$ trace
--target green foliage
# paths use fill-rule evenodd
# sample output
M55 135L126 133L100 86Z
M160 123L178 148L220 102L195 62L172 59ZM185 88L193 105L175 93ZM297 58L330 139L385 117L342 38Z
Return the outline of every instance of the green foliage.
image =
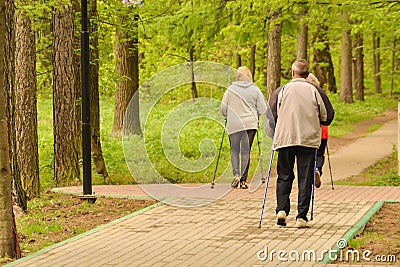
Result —
M37 110L38 108L38 141L39 163L40 183L42 188L50 188L54 186L53 177L54 153L53 146L54 142L53 135L53 119L52 104L52 100L47 98L42 97L38 97Z
M54 1L35 1L34 4L28 1L15 1L17 11L17 15L21 12L27 15L30 19L30 26L35 36L36 45L37 79L37 86L38 94L42 95L49 96L51 91L52 71L51 61L52 45L51 24L52 12Z
M363 245L365 245L365 240L363 239L353 238L355 239L350 239L348 243L348 247L349 247L353 248L358 249L362 248Z
M121 1L107 0L98 0L98 26L100 75L99 79L101 118L101 139L105 159L112 183L118 184L133 183L125 163L121 140L112 139L110 135L113 119L115 85L120 78L115 69L115 54L114 48L117 30L124 30L131 36L139 36L140 68L140 85L158 72L164 70L168 67L188 60L188 50L193 47L195 52L195 60L214 61L234 67L238 52L242 57L242 65L250 65L250 47L256 44L256 65L255 82L264 92L264 85L267 47L268 19L274 14L281 12L283 25L282 38L282 84L289 79L290 67L296 55L297 32L299 26L298 15L301 10L308 9L308 15L302 20L309 23L309 38L317 31L319 22L330 26L327 31L335 70L337 84L340 84L340 63L341 33L343 29L340 13L342 9L348 10L354 23L352 27L352 34L362 30L364 39L366 102L357 101L352 105L341 103L338 99L338 95L329 95L336 112L335 119L330 127L330 136L342 136L351 130L355 122L371 118L389 108L394 108L397 104L396 100L387 96L390 78L393 76L395 88L400 85L398 62L393 75L390 66L394 39L399 39L400 5L395 2L377 2L350 0L343 1L339 4L335 1L327 1L323 4L318 1L309 1L305 4L294 1L284 1L270 0L266 1L184 0L180 1L168 0L162 2L154 0L147 0L142 8L122 6ZM53 144L51 94L52 68L50 58L52 37L49 31L54 1L36 1L35 5L29 4L23 7L17 6L27 11L33 22L33 27L36 32L37 54L39 149L41 183L42 187L47 188L53 186ZM190 123L182 130L180 140L182 154L193 161L200 156L200 148L192 146L207 135L216 145L220 142L220 127L214 122L197 120ZM151 145L150 155L160 173L166 177L179 182L196 181L208 181L213 171L213 166L201 173L194 174L185 174L173 168L165 159L160 141L160 133L147 132ZM155 129L160 129L164 115L182 101L186 100L190 97L187 90L183 92L173 91L159 102L151 115L150 125ZM372 35L374 31L381 33L381 51L382 63L381 74L384 91L383 96L373 95ZM226 138L223 145L222 164L228 163L229 144ZM193 127L197 129L192 145L187 137ZM93 181L99 184L104 182L102 178L94 172ZM321 47L321 43L310 44L309 53ZM206 91L210 89L202 86L199 90L202 96L207 96ZM134 18L135 14L139 15L138 26ZM253 151L251 157L256 158L258 154ZM215 99L220 99L222 95L213 95ZM311 66L314 61L310 55Z
M368 227L368 229L362 232L362 234L357 236L350 240L349 241L348 246L352 248L358 249L362 249L366 242L374 243L379 240L383 240L384 238L382 234L380 234L372 229L369 229Z
M110 177L110 184L131 184L135 182L130 175L126 165L124 156L122 143L122 139L115 139L111 137L111 131L113 122L114 110L114 97L100 97L100 113L101 119L100 123L101 127L101 139L103 154ZM96 184L103 184L104 182L103 178L99 175L93 172L93 182Z
M310 37L314 34L319 23L323 22L329 25L328 33L329 41L336 71L337 82L339 83L341 32L343 28L340 17L341 9L349 10L353 22L352 33L363 31L366 79L372 79L372 59L371 38L373 30L381 34L381 51L383 63L381 73L383 81L395 77L395 85L399 85L398 66L392 75L390 63L394 40L400 38L399 23L400 5L396 2L375 2L351 0L342 1L339 5L336 1L328 1L322 5L319 1L309 1L305 4L292 1L279 1L275 0L263 1L225 1L221 0L209 1L200 0L196 1L166 1L146 0L143 7L125 6L120 1L102 0L97 2L98 6L100 67L100 89L103 94L111 95L115 91L114 86L119 78L114 69L115 64L114 51L115 35L117 28L128 32L130 36L139 35L139 48L142 55L140 77L142 83L155 73L169 66L188 60L188 49L195 47L195 60L210 60L234 66L236 53L242 54L243 65L248 65L250 59L249 46L256 44L256 80L262 82L265 67L268 21L272 14L282 13L283 26L282 39L282 74L285 76L290 65L295 58L297 31L299 24L297 17L300 10L307 9L308 15L302 20L309 23ZM51 18L54 1L36 1L34 5L30 3L24 6L17 4L18 8L27 11L33 22L33 27L36 32L38 85L39 93L47 96L51 94L52 69L51 64L51 45L52 37L50 32ZM134 27L134 14L139 14L139 28ZM310 44L310 52L321 44Z
M355 123L360 121L369 119L385 111L385 110L395 108L397 105L397 100L393 98L387 97L382 97L378 95L365 95L365 101L356 101L352 104L347 104L339 101L339 95L335 94L329 94L329 97L335 110L335 118L330 127L329 128L329 132L330 136L340 137L353 130L353 127Z
M39 223L31 224L26 228L24 230L24 234L28 235L39 234L43 234L49 232L58 231L56 230L61 230L62 228L60 224L51 224L51 225L45 222L41 222Z
M161 141L161 136L163 127L166 120L171 111L175 109L182 102L190 99L189 89L186 85L175 89L164 95L162 99L153 109L149 117L146 129L154 129L150 131L146 131L145 139L150 160L155 164L157 171L164 177L171 181L179 183L184 182L210 182L214 171L216 158L214 153L202 155L209 158L214 158L214 162L205 171L192 173L181 170L175 167L169 162L164 153L164 145ZM198 159L201 154L198 146L203 138L209 138L217 148L221 140L221 127L216 123L210 120L198 118L185 125L179 135L179 143L180 151L187 159L192 160ZM207 87L199 86L199 95L203 97L212 97L216 99L221 99L224 90L211 90ZM228 163L229 157L229 142L226 137L224 141L220 162L220 166L224 166ZM221 167L218 174L220 175L223 168Z
M149 156L158 172L163 176L175 182L211 182L216 161L216 157L208 168L201 172L191 173L182 171L174 167L165 156L161 139L161 130L168 114L183 101L190 99L188 87L181 87L171 91L160 100L154 108L148 120L147 129L153 129L146 131L146 140ZM122 143L122 139L114 139L110 136L113 120L113 113L114 101L113 97L101 97L100 101L101 113L101 137L103 153L112 184L133 184L134 180L126 166ZM341 103L336 95L329 95L336 111L335 119L330 128L330 136L341 136L352 130L355 122L373 117L389 108L395 107L397 100L373 95L367 97L365 102L356 102L352 105ZM53 187L53 148L51 100L39 98L38 106L39 112L39 155L41 184L43 188ZM180 153L189 160L197 160L201 155L198 145L205 138L209 138L217 149L221 139L221 127L214 122L206 119L196 119L185 125L179 135ZM223 90L216 90L206 86L199 86L199 96L221 99ZM225 135L219 166L225 166L229 165L229 141ZM396 167L386 175L382 175L384 183L378 182L373 184L391 184L396 185L400 184L400 179L393 176L397 171ZM254 173L258 156L256 143L255 142L251 152L252 162L250 173ZM104 184L104 179L93 171L93 184ZM213 147L205 149L214 153L202 155L211 158L215 157ZM220 167L217 175L220 175L223 167ZM262 149L265 151L266 145Z
M227 2L227 4L225 12L228 13L231 18L231 22L221 31L225 36L233 41L235 41L238 46L245 46L249 43L254 43L260 38L261 38L266 29L265 9L262 2L237 1ZM264 27L260 28L261 24Z
M400 177L398 174L398 166L397 149L394 148L392 154L372 166L359 175L364 179L356 179L352 177L342 181L335 182L336 184L341 185L346 185L369 186L400 186Z
M374 132L375 131L381 127L383 125L381 124L373 124L375 125L371 125L368 129L367 132L370 133Z

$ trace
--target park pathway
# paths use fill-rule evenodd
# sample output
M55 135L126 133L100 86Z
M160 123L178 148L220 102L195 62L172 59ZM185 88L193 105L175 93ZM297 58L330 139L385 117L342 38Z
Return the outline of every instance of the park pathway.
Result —
M6 266L180 266L313 266L327 263L328 256L326 252L339 246L360 230L367 221L382 205L384 201L400 201L400 187L364 187L336 186L333 191L328 180L324 180L323 186L316 190L315 201L314 220L310 222L311 227L307 229L298 229L294 227L297 192L292 193L292 213L288 218L288 227L282 228L275 225L275 173L271 178L263 220L262 228L258 229L264 186L252 193L245 190L232 190L222 198L208 205L192 208L179 208L164 204L158 203L135 213L45 249ZM390 153L397 142L397 121L389 121L378 130L331 155L331 162L334 173L334 180L343 179L351 175L356 174ZM142 197L148 197L137 185L127 186L94 186L93 190L98 195ZM80 194L81 187L58 188L54 191L75 194ZM356 151L361 151L359 156Z
M342 180L353 175L356 175L368 167L372 165L381 159L391 154L394 146L397 146L397 120L391 120L383 125L379 130L372 133L365 137L358 139L358 141L341 148L337 153L330 155L331 163L334 173L335 180ZM327 161L323 168L323 173L329 174L329 166Z

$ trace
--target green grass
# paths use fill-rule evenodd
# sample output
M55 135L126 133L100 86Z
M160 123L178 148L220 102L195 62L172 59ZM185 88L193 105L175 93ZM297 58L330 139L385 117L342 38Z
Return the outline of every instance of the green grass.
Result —
M186 85L171 91L162 97L164 98L154 106L151 112L147 123L146 128L145 134L146 146L149 157L157 171L165 178L175 183L190 182L211 182L210 178L212 174L215 164L209 164L208 168L201 171L196 171L188 172L183 170L195 169L199 166L189 166L194 163L209 162L215 157L215 148L219 146L222 130L218 123L203 117L200 117L190 120L192 115L196 112L195 108L197 103L188 102L183 105L179 105L184 100L190 100L187 94L186 99L182 99L183 92L188 91ZM228 139L225 138L222 151L220 165L225 166L229 157L229 146ZM166 121L172 112L176 112L180 108L187 110L186 114L178 114L176 120ZM208 138L214 143L215 147L208 142L204 152L206 153L201 153L199 145L204 138ZM168 134L168 138L161 140L162 134ZM207 97L206 93L200 88L201 95ZM169 159L166 158L166 151L172 151L168 155ZM182 116L189 116L186 121ZM175 168L174 164L179 166L179 168ZM215 97L222 97L220 94ZM185 163L184 158L188 159ZM181 131L177 130L181 127ZM214 96L218 91L217 89Z
M340 185L346 185L369 186L400 186L400 177L398 174L398 161L397 156L398 154L396 149L393 149L392 154L385 158L380 161L366 170L355 178L353 177L340 181L336 181L335 184Z
M42 193L40 198L34 198L28 202L27 212L23 213L20 209L16 209L16 226L18 230L19 241L23 255L31 254L43 248L94 228L108 222L129 214L154 203L154 201L150 200L137 199L109 198L99 197L94 204L90 204L86 201L82 201L75 196L53 193L49 190Z
M145 131L146 149L153 166L160 175L176 183L211 182L216 162L216 154L221 141L222 131L220 124L210 118L196 118L183 125L172 141L168 139L166 144L161 141L161 134L166 119L172 111L185 105L189 108L196 108L195 104L190 103L180 104L190 98L188 86L182 86L170 91L161 98L153 108L149 116ZM130 173L125 159L122 138L115 139L111 135L114 111L114 97L102 96L100 100L101 126L101 138L103 154L110 177L107 182L113 184L134 184L135 180ZM369 119L389 109L396 107L397 100L384 95L366 95L364 102L356 101L352 105L339 102L339 95L330 94L329 96L335 109L335 118L330 128L330 136L340 137L353 130L354 124L360 121ZM54 187L53 176L53 157L52 100L41 96L38 100L39 160L41 184L42 189ZM213 98L220 101L224 90L216 86L204 85L199 84L198 89L200 97ZM225 134L217 176L221 174L225 167L229 167L229 140ZM209 166L199 171L184 171L170 163L172 159L175 163L184 162L189 165L195 165L199 162L206 162ZM254 141L251 154L252 162L250 169L250 175L259 171L255 168L259 159L258 153L257 140ZM270 146L263 136L262 150L265 155L263 160L264 173L267 168ZM179 144L177 150L170 154L168 160L165 154L165 148L174 144ZM93 184L105 184L104 179L93 170ZM219 120L222 122L217 105L214 110L205 112L216 112ZM373 131L380 125L374 125L369 130ZM391 183L400 183L395 178Z
M357 235L353 238L349 240L348 245L349 248L360 250L364 249L367 243L369 244L384 240L384 239L383 235L378 233L373 230L375 229L367 228L362 233L362 234Z
M46 222L41 222L39 223L34 223L29 225L28 227L24 228L24 234L30 235L37 234L42 234L55 231L61 230L62 228L60 224L50 224Z
M383 124L373 124L375 125L371 125L368 129L367 132L370 133L371 133L379 129L382 125Z
M398 104L395 98L384 95L371 95L369 94L365 96L365 101L361 101L355 100L353 104L349 104L345 103L339 101L339 94L328 94L329 97L335 110L335 117L329 129L330 136L335 137L339 137L343 136L354 129L354 124L361 121L370 119L387 110L391 109L396 108Z
M352 248L358 249L365 245L365 240L363 239L351 239L350 241L349 239L348 246Z
M112 184L131 184L135 182L129 174L125 161L122 146L122 139L116 139L111 137L111 132L113 117L114 99L109 97L101 97L100 103L101 115L101 139L103 151L103 155L106 161L107 169L110 174L110 178L109 182ZM52 100L45 98L38 98L38 129L39 151L39 163L41 184L42 190L54 187L53 176L53 168L54 162L53 158L54 152L53 148L52 109ZM93 184L104 184L104 179L93 170Z
M28 202L28 211L25 216L17 219L17 228L19 232L20 238L22 237L24 239L28 238L27 242L21 242L23 243L21 247L22 250L38 250L34 248L37 246L37 241L43 235L64 230L63 225L56 219L62 216L67 216L61 213L58 209L49 209L48 207L55 205L68 205L68 203L61 203L58 194L54 194L49 198L39 198ZM54 243L54 240L43 240L42 246L50 245Z
M38 114L38 141L39 163L40 182L43 189L47 188L54 187L53 178L53 168L54 162L53 158L54 154L53 145L54 144L53 137L53 126L52 99L40 97L37 104Z

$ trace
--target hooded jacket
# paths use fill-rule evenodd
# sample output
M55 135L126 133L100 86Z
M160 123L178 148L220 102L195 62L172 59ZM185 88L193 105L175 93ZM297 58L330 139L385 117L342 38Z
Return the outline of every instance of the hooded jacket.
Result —
M301 146L314 148L318 148L320 144L321 138L320 122L327 122L327 111L323 100L317 89L303 78L296 78L281 88L277 97L276 108L276 126L273 145L275 150L285 147L294 146Z
M257 86L253 82L237 81L230 85L225 92L220 106L220 110L223 117L227 119L227 126L226 126L228 134L232 134L240 131L254 129L258 129L258 117L266 112L267 106L263 95Z

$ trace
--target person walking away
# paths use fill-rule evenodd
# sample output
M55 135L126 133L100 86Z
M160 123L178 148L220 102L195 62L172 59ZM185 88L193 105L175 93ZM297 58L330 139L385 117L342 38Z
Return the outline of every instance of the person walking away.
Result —
M308 227L308 220L307 216L309 209L311 197L312 187L314 183L314 168L316 149L320 146L321 138L320 124L328 124L328 118L327 109L319 92L314 86L306 81L309 73L309 63L305 60L301 59L295 61L292 65L292 80L283 86L276 89L272 94L269 103L276 122L276 127L273 142L273 147L278 153L277 170L278 174L276 190L277 204L276 212L277 216L277 224L281 226L286 226L286 219L290 212L290 196L295 175L293 170L295 159L297 164L298 184L298 201L296 221L296 228L303 228Z
M324 125L321 124L321 143L317 151L316 172L316 178L315 187L318 188L321 186L321 182L322 170L325 160L324 153L325 155L325 151L327 144L329 132L328 134L328 126ZM322 88L320 87L320 83L318 79L314 74L310 73L306 79L309 82L315 86L319 92L322 91L321 97L324 95L326 95ZM327 101L329 101L329 104L327 104L323 96L324 103L326 108L327 108L333 105L331 105L329 100L326 96ZM331 112L327 112L328 114L333 112L334 115L334 111Z
M252 75L250 71L247 67L243 66L238 68L236 75L236 81L231 84L224 93L220 107L221 114L227 121L226 126L230 142L230 153L233 172L234 177L231 186L234 188L238 187L244 190L248 188L247 180L250 161L250 153L254 137L258 129L258 120L260 115L266 113L267 106L262 93L258 87L252 82Z

